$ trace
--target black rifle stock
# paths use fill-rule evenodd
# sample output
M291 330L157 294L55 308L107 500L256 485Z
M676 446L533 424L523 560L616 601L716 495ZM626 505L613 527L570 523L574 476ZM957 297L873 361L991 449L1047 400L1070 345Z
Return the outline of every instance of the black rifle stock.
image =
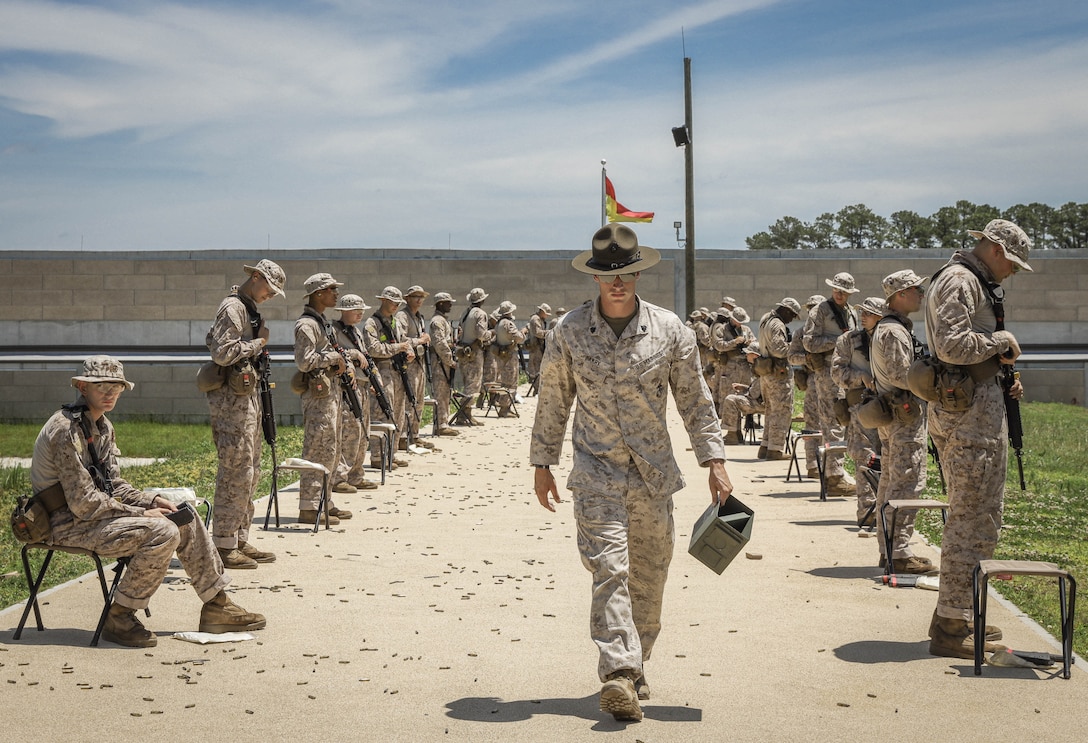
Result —
M341 386L343 399L349 406L354 417L361 422L365 420L357 390L357 386L355 377L351 370L355 366L344 348L330 339L331 345L341 356L346 366L345 371L339 374L339 379Z
M261 353L256 357L255 362L259 383L259 394L261 406L261 423L264 438L270 449L273 472L271 486L272 490L267 507L264 528L267 530L273 507L275 507L276 523L279 527L278 489L276 472L277 460L276 446L277 442L277 427L274 410L272 390L276 386L271 380L271 368L269 352L263 348Z

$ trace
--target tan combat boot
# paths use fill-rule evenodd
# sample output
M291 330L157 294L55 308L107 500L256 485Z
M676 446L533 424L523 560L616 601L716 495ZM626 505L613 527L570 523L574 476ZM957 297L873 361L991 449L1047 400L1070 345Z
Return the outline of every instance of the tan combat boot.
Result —
M620 671L610 675L602 687L600 695L600 711L612 714L617 721L641 721L643 716L634 680L629 676L627 671Z
M986 624L985 629L985 639L991 642L995 642L1003 638L1003 632L998 626ZM928 632L930 638L933 637L937 627L939 617L934 610ZM973 622L967 621L969 631L973 633Z
M935 656L969 659L973 659L975 638L970 626L966 620L941 617L935 615L934 620L931 624L929 653ZM1007 650L1004 646L989 642L984 642L984 653L990 653Z
M275 561L276 557L274 553L262 551L258 549L251 544L239 541L238 549L243 555L258 563L270 563Z
M313 524L317 523L318 517L318 512L315 510L300 510L298 519L298 523L305 524ZM340 524L340 519L330 513L329 518L329 525L334 526ZM321 518L321 523L324 524L324 517Z
M726 432L724 439L724 445L739 445L743 443L739 431L731 430Z
M258 565L256 561L243 553L237 548L218 548L218 551L225 568L230 570L249 569L256 569Z
M224 592L220 592L204 605L200 613L199 631L218 634L227 632L259 630L266 626L266 618L260 614L246 612L243 608L234 603Z
M135 610L114 603L110 608L103 628L102 637L108 641L127 647L153 647L157 645L157 638L155 634L146 629L135 615Z

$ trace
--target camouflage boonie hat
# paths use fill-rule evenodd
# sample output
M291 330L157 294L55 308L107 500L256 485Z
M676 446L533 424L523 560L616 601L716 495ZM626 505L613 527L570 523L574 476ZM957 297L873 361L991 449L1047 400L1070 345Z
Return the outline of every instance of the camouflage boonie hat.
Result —
M741 307L735 307L731 313L731 318L739 323L744 323L749 322L751 318L745 310Z
M744 348L744 352L748 354L762 355L758 341L753 341Z
M133 388L135 384L125 379L123 366L120 361L107 355L96 355L90 357L83 362L83 374L71 377L71 383L74 388L77 381L90 383L105 382L118 382L124 384L129 391Z
M793 312L795 315L800 316L801 312L801 308L797 300L791 297L786 297L776 304L777 307L785 308Z
M543 304L538 305L536 309L539 312L543 312L547 316L551 316L551 310L550 306L546 303L541 303Z
M472 304L476 304L481 302L489 296L483 289L478 287L472 289L466 297L467 301Z
M496 312L497 312L498 316L511 315L517 310L516 305L509 301L503 301L499 306Z
M284 288L286 280L285 273L279 265L270 260L262 259L254 266L244 265L244 271L251 275L255 271L260 273L264 278L272 289L280 296L285 296Z
M442 302L454 303L455 301L449 293L445 292L438 292L434 297L434 304L436 305Z
M347 294L338 298L338 302L333 308L334 310L345 311L365 310L370 309L361 296L353 294Z
M689 319L696 320L700 319L705 317L705 311L698 309L690 312Z
M338 282L328 273L319 273L311 276L307 279L304 285L305 291L305 296L309 296L316 292L332 287L338 287L343 286L343 282Z
M883 279L882 284L885 296L885 299L889 299L897 292L913 287L919 286L926 281L930 277L921 277L916 274L910 269L905 269L892 273Z
M1004 249L1006 257L1021 268L1029 272L1034 271L1027 262L1029 250L1032 246L1031 240L1023 230L1015 224L1007 220L1001 219L990 220L983 231L968 230L968 234L981 240L986 239L1001 245Z
M726 307L732 309L736 306L737 302L734 298L728 296L724 296L721 302L721 306Z
M383 289L382 293L376 296L377 299L382 300L382 299L398 303L403 303L403 297L399 289L394 286L388 286Z
M408 297L420 296L425 298L431 295L418 285L414 285L410 286L403 296Z
M558 307L556 311L556 315L559 316L566 314L567 310L562 307Z
M827 298L823 295L815 294L810 296L806 302L805 306L807 309L811 309L816 306L826 301Z
M861 291L855 287L855 281L852 275L846 272L839 272L831 279L826 279L825 283L834 289L842 291L848 294L853 294Z
M861 304L857 306L857 309L863 312L880 317L882 317L887 313L887 307L886 302L881 297L867 297Z

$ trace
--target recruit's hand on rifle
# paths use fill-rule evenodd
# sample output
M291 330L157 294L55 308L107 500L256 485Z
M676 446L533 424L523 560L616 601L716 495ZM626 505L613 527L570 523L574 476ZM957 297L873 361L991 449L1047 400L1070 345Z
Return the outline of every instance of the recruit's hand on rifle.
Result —
M268 327L262 323L261 327L256 336L257 339L263 341L262 347L267 346L270 338L270 335Z
M1013 365L1021 354L1021 349L1018 342L1010 331L1000 330L993 333L993 339L999 341L1006 340L1009 346L1008 350L998 356L1001 364Z

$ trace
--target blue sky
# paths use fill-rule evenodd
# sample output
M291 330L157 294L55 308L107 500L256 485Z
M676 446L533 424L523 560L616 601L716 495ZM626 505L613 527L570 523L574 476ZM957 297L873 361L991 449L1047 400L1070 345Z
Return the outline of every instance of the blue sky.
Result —
M0 0L0 250L287 249L325 247L583 250L600 221L600 159L605 159L619 198L628 208L658 213L653 225L637 225L642 243L674 248L673 221L684 219L684 159L669 131L684 122L683 55L692 58L697 247L744 248L744 239L787 214L805 220L861 202L883 215L905 208L927 215L962 198L1003 208L1016 203L1088 201L1088 4L1057 0L1015 1L741 0L715 2L579 0L352 1L70 2Z

